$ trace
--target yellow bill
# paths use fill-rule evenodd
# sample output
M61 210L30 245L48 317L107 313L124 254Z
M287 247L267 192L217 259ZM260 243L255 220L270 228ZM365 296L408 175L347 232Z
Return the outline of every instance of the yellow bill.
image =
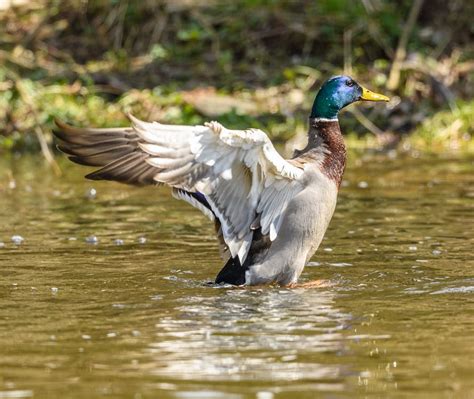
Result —
M370 101L384 101L389 102L390 98L384 95L373 92L361 86L362 90L362 93L361 100Z

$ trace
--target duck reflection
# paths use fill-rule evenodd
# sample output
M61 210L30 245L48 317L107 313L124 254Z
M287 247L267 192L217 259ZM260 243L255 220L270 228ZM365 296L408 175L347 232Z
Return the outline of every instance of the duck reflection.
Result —
M156 341L147 348L153 355L155 363L152 374L188 380L235 381L323 381L334 385L332 389L342 388L342 365L330 363L326 354L344 352L345 346L342 331L351 320L351 316L335 307L335 294L328 289L295 289L207 289L202 295L184 299L176 308L174 315L162 318L157 325Z

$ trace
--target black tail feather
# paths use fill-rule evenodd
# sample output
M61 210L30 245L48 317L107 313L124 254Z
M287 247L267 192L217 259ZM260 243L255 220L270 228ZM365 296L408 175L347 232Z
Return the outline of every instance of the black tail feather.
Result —
M241 285L245 284L245 273L247 269L241 266L240 262L238 258L239 257L233 258L231 256L223 268L218 274L214 282L217 284L223 283L235 285Z

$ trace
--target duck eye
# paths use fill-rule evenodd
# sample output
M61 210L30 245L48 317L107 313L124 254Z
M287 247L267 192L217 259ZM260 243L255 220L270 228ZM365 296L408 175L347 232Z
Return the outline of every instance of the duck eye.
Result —
M350 81L346 81L346 85L350 87L353 87L355 83L353 80L348 80Z

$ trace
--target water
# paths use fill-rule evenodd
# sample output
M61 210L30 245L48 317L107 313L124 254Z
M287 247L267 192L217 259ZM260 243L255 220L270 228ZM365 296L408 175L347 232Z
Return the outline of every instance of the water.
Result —
M303 273L302 281L321 279L326 283L318 288L213 288L203 285L215 276L221 265L211 224L186 203L174 200L165 188L136 188L115 184L83 181L84 168L63 162L64 176L54 177L37 157L0 160L0 282L0 398L213 398L420 398L474 398L474 368L473 159L404 158L395 160L373 155L350 164L334 218L318 253ZM12 236L24 238L12 243Z

